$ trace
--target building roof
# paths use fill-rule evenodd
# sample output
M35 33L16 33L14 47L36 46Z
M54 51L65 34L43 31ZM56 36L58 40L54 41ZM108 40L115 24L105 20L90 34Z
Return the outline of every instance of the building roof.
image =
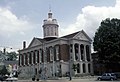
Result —
M35 38L38 40L41 42L47 41L45 39L39 38Z
M57 38L56 39L56 40L60 38L71 39L72 38L76 38L80 36L83 36L84 34L84 37L79 39L83 40L87 40L92 41L90 37L82 30L80 31L78 31L64 36ZM47 42L47 40L43 38L38 38L34 37L29 46L28 47L28 48L37 46L45 42ZM53 40L48 40L51 41ZM55 40L55 39L54 38L54 40ZM25 49L24 48L24 50L25 50Z
M82 31L80 31L70 34L60 37L61 38L72 38L77 34ZM45 42L47 40L40 38L34 38L40 41L41 42Z
M70 34L60 37L61 38L72 38L77 34L81 31L79 31L71 34Z

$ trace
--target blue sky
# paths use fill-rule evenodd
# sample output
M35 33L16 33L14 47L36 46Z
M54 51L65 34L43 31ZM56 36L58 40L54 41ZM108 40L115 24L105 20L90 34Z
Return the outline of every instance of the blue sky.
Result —
M24 40L27 41L27 46L33 38L34 37L38 37L43 38L42 29L43 20L47 18L47 14L49 10L49 6L51 6L51 9L53 13L53 17L56 18L60 26L59 29L59 35L61 36L78 31L83 29L92 39L96 30L99 26L100 22L106 18L120 18L120 11L118 11L120 8L120 0L0 0L0 46L3 47L11 47L15 49L20 48L18 49L22 48L22 43Z

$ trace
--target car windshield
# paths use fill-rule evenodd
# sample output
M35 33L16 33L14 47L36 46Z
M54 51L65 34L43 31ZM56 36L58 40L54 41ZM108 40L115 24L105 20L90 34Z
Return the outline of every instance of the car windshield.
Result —
M111 76L117 76L113 73L111 73Z
M102 76L106 76L106 73L102 75Z

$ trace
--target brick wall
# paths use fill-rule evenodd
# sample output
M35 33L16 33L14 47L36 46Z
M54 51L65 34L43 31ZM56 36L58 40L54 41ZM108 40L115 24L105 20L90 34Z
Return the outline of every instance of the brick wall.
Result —
M66 61L70 60L69 59L69 46L67 44L64 44L60 45L60 59Z

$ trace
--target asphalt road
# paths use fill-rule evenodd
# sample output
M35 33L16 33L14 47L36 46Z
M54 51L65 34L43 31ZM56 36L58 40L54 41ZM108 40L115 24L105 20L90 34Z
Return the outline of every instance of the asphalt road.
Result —
M90 78L92 79L73 79L70 81L68 80L70 79L65 79L53 80L43 80L37 81L25 80L20 80L16 82L20 82L120 82L120 80L118 81L98 81L94 78Z

